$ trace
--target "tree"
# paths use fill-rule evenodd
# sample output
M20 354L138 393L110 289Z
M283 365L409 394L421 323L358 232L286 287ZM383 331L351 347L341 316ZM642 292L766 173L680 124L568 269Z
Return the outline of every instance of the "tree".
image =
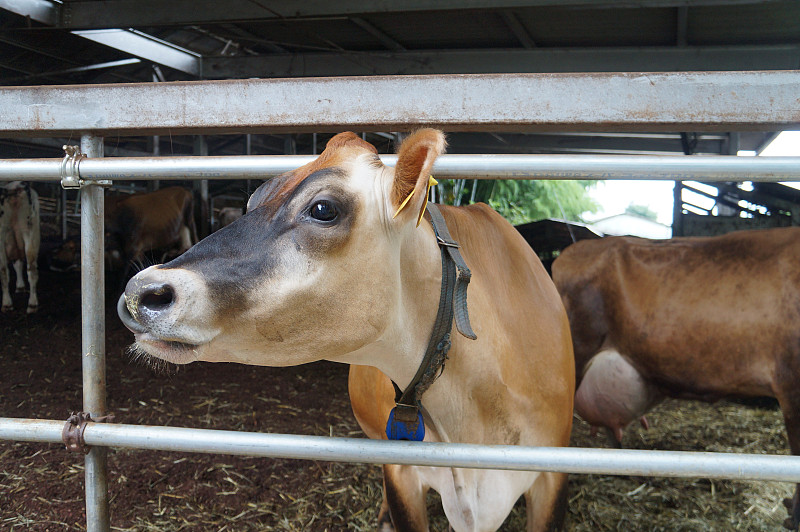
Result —
M648 206L631 203L625 210L625 213L637 215L651 220L656 221L657 219L657 213Z
M591 181L510 180L449 180L441 182L436 191L438 202L456 205L467 204L479 201L487 202L510 222L515 225L546 218L555 218L579 221L583 212L593 212L599 207L588 195L588 189L597 182Z

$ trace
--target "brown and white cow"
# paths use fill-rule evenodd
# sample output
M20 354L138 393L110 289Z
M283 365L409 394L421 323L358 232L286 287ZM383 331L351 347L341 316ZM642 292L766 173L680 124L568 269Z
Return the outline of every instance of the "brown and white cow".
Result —
M16 289L18 293L25 290L22 265L25 260L30 293L27 308L28 315L38 310L37 286L38 282L38 267L37 263L40 244L40 219L38 195L27 183L16 181L8 184L0 189L0 283L2 287L2 313L13 310L13 303L9 289L9 280L8 262L13 263L16 275Z
M267 366L297 365L323 359L351 364L350 393L354 412L367 436L383 439L389 409L394 405L394 391L387 375L403 388L419 368L437 313L442 273L441 253L428 220L417 227L433 162L445 146L442 133L422 129L404 141L394 169L383 166L374 147L350 132L336 135L316 161L264 183L250 198L247 213L171 262L142 271L129 282L119 308L121 318L136 335L135 350L179 365L195 361L228 361ZM560 298L537 257L516 230L491 209L482 205L440 209L473 274L468 293L470 317L478 340L468 340L454 331L446 369L422 396L427 441L566 447L570 436L574 383L573 359L567 319ZM427 531L426 494L430 487L440 493L447 518L456 531L482 531L498 529L521 494L527 498L528 531L557 527L563 518L566 474L386 465L384 469L385 503L380 517L382 530ZM398 206L413 191L410 202L393 218Z
M173 257L187 250L198 241L193 212L193 199L192 192L181 187L174 186L147 193L134 194L129 196L107 196L105 203L105 217L106 247L112 263L121 263L127 272L131 265L142 263L147 253L158 251L162 253L171 253Z
M800 227L736 232L719 237L677 238L665 241L620 237L581 241L567 248L553 263L553 278L567 309L573 337L578 385L575 402L577 413L590 424L610 428L621 442L623 428L666 397L715 401L723 398L772 397L778 400L783 412L792 454L800 455L800 267ZM800 520L799 487L790 510L795 530Z

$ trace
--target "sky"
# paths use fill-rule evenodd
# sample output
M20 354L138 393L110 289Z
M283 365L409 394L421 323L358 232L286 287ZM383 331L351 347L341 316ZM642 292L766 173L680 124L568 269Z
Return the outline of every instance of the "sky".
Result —
M590 191L590 195L600 205L600 209L595 213L588 213L583 216L588 222L623 213L630 203L647 206L657 213L657 221L671 226L673 210L673 191L674 183L670 181L606 181L600 183ZM800 156L800 131L788 131L782 133L762 151L761 156ZM752 152L740 152L739 156L753 156ZM800 188L799 182L796 188Z

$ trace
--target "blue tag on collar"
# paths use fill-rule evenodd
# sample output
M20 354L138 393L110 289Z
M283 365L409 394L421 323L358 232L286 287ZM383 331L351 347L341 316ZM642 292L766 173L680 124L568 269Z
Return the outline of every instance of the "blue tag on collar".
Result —
M423 441L425 434L425 428L421 412L416 409L416 419L407 421L399 419L401 417L405 419L409 419L409 415L400 416L396 415L398 408L404 409L401 407L396 407L391 410L386 427L386 434L389 440ZM408 414L408 410L402 413Z

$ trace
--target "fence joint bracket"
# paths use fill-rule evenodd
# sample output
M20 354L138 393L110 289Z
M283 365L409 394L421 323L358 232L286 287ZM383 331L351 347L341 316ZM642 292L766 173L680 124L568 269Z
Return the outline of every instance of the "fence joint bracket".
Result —
M65 145L61 148L65 151L65 155L62 161L60 174L61 178L61 186L65 189L80 189L87 185L111 186L112 182L108 180L86 181L81 179L79 167L82 160L87 156L81 152L79 146L73 145Z
M78 452L84 454L88 454L91 448L85 444L84 433L89 422L101 422L106 421L113 422L114 418L113 414L106 415L93 420L88 412L72 412L65 425L62 431L62 440L66 446L66 450L72 452Z

